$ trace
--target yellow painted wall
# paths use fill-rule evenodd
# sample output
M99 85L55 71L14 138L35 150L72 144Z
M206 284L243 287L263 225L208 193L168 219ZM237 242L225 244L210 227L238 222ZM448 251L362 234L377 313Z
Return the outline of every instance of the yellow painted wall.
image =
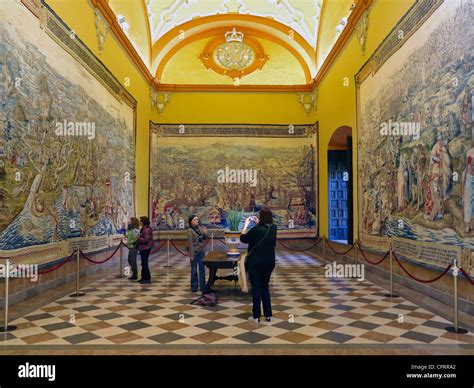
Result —
M107 35L103 52L99 55L95 26L95 20L93 8L87 0L47 0L47 3L55 12L95 54L116 77L125 86L126 78L130 78L130 84L127 88L137 101L136 178L136 207L138 216L147 214L148 204L148 186L149 176L148 172L149 156L149 119L155 122L188 124L195 123L262 123L305 124L310 122L299 102L295 93L172 93L170 102L161 116L150 108L149 91L148 83L129 59L120 45L111 34Z
M95 30L93 9L86 0L46 0L52 9L62 18L103 62L121 82L125 82L126 76L130 78L129 92L138 100L137 113L137 161L136 202L138 215L146 214L148 206L148 194L149 120L165 123L253 123L305 124L319 121L320 132L319 145L319 157L320 174L319 183L320 233L327 236L328 227L327 164L327 146L333 132L340 126L347 125L353 128L354 144L357 144L356 121L356 91L353 77L415 0L376 0L370 10L368 35L365 56L360 51L359 44L355 35L349 42L319 86L318 109L309 116L305 114L294 93L172 93L170 102L161 116L150 109L148 84L136 69L112 35L107 36L103 53L99 55ZM354 175L354 216L357 220L357 177ZM354 146L354 167L357 161L357 150ZM344 86L344 77L349 78L349 86ZM357 221L354 229L357 236Z
M365 56L361 53L359 42L355 35L350 39L332 67L319 85L318 105L316 113L310 115L311 121L319 121L320 135L319 141L320 169L319 179L320 197L319 203L320 213L320 234L328 237L328 167L327 158L328 144L333 133L341 126L346 125L352 127L353 142L354 146L353 159L354 169L357 165L356 97L356 89L354 77L363 65L399 20L413 4L416 0L376 0L369 11L369 24ZM358 236L357 209L357 177L354 170L354 218L355 222L354 235ZM344 80L347 76L350 85L344 87Z

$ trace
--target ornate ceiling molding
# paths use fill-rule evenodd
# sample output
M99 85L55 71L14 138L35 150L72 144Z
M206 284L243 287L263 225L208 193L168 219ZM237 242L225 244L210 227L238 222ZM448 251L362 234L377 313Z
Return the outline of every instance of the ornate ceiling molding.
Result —
M318 85L327 73L335 61L347 42L355 31L355 27L365 11L367 11L375 0L357 0L354 9L348 19L348 24L341 34L327 57L311 83L304 85L243 85L239 86L225 85L186 85L162 84L154 77L122 30L116 19L116 16L110 7L107 0L90 0L95 8L98 8L108 23L110 30L146 79L152 87L159 91L200 92L304 92L309 92ZM249 15L236 14L221 15L222 16L238 16L243 20L252 16ZM157 47L156 43L152 49L152 53L156 54L162 47ZM295 33L294 38L297 42L301 39L307 43L298 33ZM40 0L20 0L25 3L32 3ZM313 51L311 59L314 64L316 59ZM263 19L269 22L279 23L270 19ZM168 43L161 40L160 45ZM174 39L170 35L169 40Z
M344 48L346 44L352 36L359 21L366 11L367 12L375 0L357 0L354 8L347 21L347 25L342 32L331 50L328 56L327 56L314 79L314 85L318 85L327 73L336 60L339 54Z
M156 88L158 85L148 68L123 30L118 22L115 14L108 3L108 0L90 0L92 5L100 12L107 22L111 32L116 38L132 61L133 61L147 81Z
M247 11L245 6L242 0L227 0L222 2L222 6L226 8L227 13L238 13L242 12L243 13Z
M314 77L316 73L315 53L313 48L307 43L303 37L296 32L289 36L288 33L288 27L274 20L250 15L232 14L225 15L216 15L199 18L175 27L160 38L152 47L151 69L152 73L157 74L158 67L162 66L163 59L176 47L182 47L183 41L192 41L196 35L207 37L212 35L208 32L217 30L219 27L228 31L230 26L238 26L241 30L244 28L255 31L250 35L264 37L286 47L291 47L303 60L310 71L310 78Z
M156 79L161 81L164 69L173 56L186 45L201 39L212 37L222 37L225 33L229 31L229 26L225 27L219 27L207 29L197 34L191 35L184 39L179 40L176 45L172 47L160 61L155 74ZM305 60L295 48L286 40L282 40L275 36L254 28L237 25L236 27L248 37L255 38L262 38L278 44L288 50L297 60L300 64L303 70L307 84L311 84L311 71Z
M239 92L259 92L274 93L272 92L281 93L295 93L299 92L304 93L310 93L312 90L312 84L304 85L241 85L237 83L233 85L205 84L172 84L164 83L159 85L159 91L176 92L221 92L225 93L228 92L232 93Z
M164 0L147 0L147 6L149 14L151 14L150 23L152 26L152 39L154 42L160 39L167 33L174 28L195 19L213 15L224 14L250 15L265 18L272 19L286 26L286 31L292 30L302 36L310 46L316 47L319 17L321 10L320 2L315 1L307 3L313 7L311 16L306 19L303 12L294 5L298 2L286 0L274 0L251 2L244 0L206 0L206 4L204 7L200 1L188 0L176 0L168 7L155 14L153 12L154 4Z

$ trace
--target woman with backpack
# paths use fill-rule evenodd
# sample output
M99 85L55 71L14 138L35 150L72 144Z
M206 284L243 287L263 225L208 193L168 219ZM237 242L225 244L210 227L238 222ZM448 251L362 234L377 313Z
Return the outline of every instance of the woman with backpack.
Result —
M260 323L261 309L261 304L263 304L263 311L267 323L272 323L272 315L271 300L269 288L269 283L272 271L275 267L275 248L276 244L277 228L273 221L273 215L269 208L265 207L260 210L259 217L254 216L246 218L240 238L240 242L249 244L245 267L248 273L250 282L253 302L252 317L248 318L250 322L256 324ZM248 230L248 226L253 221L257 223L252 229Z

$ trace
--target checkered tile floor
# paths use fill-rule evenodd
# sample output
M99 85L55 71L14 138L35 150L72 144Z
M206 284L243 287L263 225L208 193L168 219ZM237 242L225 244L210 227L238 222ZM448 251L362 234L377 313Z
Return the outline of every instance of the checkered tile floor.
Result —
M217 307L202 308L190 304L198 295L189 291L189 260L173 251L169 267L165 267L166 259L164 252L154 256L151 261L153 284L144 286L111 275L81 290L87 294L79 298L64 297L10 323L18 326L17 330L0 336L0 344L6 348L10 345L159 345L241 344L249 346L295 344L301 345L314 344L451 344L455 345L474 344L474 336L470 334L460 336L446 332L444 328L449 322L401 298L391 300L383 296L387 291L365 280L361 282L354 279L329 279L324 277L324 269L319 261L305 253L278 252L277 267L271 282L274 321L272 325L252 326L247 320L251 313L251 296L233 288L234 283L222 280L215 284L220 297Z
M315 266L320 265L318 260L308 254L296 252L291 252L283 250L277 256L277 262L278 268L283 269L299 267L305 268L308 266ZM170 251L169 263L166 254L166 246L164 246L156 257L158 257L157 261L161 262L162 266L170 265L174 269L184 269L188 270L189 266L189 258L177 253L171 246ZM220 251L224 249L219 243L215 243L215 249Z

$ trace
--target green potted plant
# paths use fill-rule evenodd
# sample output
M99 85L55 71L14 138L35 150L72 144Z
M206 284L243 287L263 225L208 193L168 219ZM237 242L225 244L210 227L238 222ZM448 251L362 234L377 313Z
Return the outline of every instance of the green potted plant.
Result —
M237 247L240 243L240 233L239 226L242 220L243 211L230 210L228 217L228 222L229 228L225 230L224 234L225 236L226 243L229 249L229 252L238 252Z

